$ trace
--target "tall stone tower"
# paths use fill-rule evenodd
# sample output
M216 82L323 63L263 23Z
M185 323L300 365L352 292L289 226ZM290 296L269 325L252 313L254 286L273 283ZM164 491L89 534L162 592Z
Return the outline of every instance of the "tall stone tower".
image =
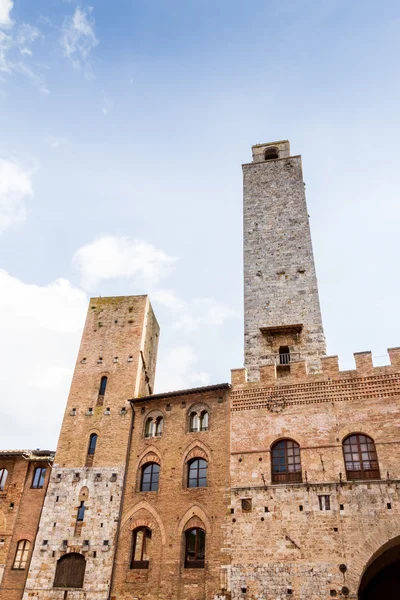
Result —
M244 191L244 310L245 318L244 329L245 363L250 381L258 379L260 366L276 363L278 377L290 374L290 366L293 361L305 359L309 373L320 369L319 359L326 351L305 195L300 156L290 156L290 143L286 140L253 146L253 162L243 165Z
M42 600L72 598L76 600L108 600L111 581L125 476L126 459L133 425L129 398L152 394L155 371L159 329L147 296L91 298L51 477L44 505L24 596L24 600L29 600L33 597Z

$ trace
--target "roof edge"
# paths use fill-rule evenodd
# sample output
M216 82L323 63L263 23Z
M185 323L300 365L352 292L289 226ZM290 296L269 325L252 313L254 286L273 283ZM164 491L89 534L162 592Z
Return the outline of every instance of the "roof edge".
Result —
M141 397L133 398L129 400L132 404L139 402L147 401L151 400L177 396L188 395L198 393L204 393L221 389L230 389L232 384L226 383L213 385L174 391L157 394Z

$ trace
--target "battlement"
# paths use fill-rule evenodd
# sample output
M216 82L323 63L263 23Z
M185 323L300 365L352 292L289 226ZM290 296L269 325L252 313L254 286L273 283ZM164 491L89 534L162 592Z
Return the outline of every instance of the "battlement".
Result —
M376 367L373 365L372 354L370 351L360 352L353 353L355 359L356 369L340 371L338 356L326 356L321 358L322 372L309 374L307 371L306 362L303 360L283 365L286 369L285 376L281 376L280 369L280 365L271 364L260 367L260 381L252 382L247 382L247 372L245 368L231 370L231 382L233 386L240 386L244 385L248 387L252 386L257 387L261 384L266 385L285 385L300 381L313 382L335 379L353 379L372 376L378 376L400 371L400 347L388 348L388 353L390 360L390 365Z

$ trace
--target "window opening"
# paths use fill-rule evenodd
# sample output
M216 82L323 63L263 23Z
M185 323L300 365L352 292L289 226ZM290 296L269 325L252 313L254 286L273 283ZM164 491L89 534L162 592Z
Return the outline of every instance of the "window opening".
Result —
M294 483L302 481L300 446L295 442L291 440L282 440L275 443L272 448L272 483Z
M196 412L192 412L190 416L190 431L192 432L199 431L200 427L200 420L198 415Z
M146 527L141 527L134 530L132 536L132 551L130 569L148 569L149 567L150 554L152 531Z
M380 474L378 460L374 441L368 436L361 434L352 434L344 440L343 447L344 456L347 480L370 479L380 479Z
M209 416L207 411L202 411L200 417L200 430L203 431L207 431L208 429L208 424Z
M185 568L204 568L205 560L205 530L198 528L194 528L185 532L186 541L185 546Z
M163 427L163 419L162 417L158 417L156 420L155 425L155 436L160 436L162 435Z
M158 491L160 467L157 463L148 463L142 467L141 484L140 491Z
M20 540L17 545L16 553L13 565L13 569L21 570L25 569L27 564L30 547L30 542L27 540Z
M102 396L106 395L105 394L107 383L108 378L105 376L104 375L101 379L99 391L99 395Z
M208 464L206 460L202 459L194 459L189 462L188 469L188 488L201 487L207 487L207 470Z
M81 522L84 521L85 509L86 511L85 502L83 501L81 501L78 509L77 516L77 522Z
M330 505L330 495L320 495L318 496L319 504L319 509L322 510L330 510L331 506Z
M289 365L290 361L290 351L288 346L281 346L279 349L279 364L282 365Z
M3 468L4 469L0 469L0 491L4 489L6 481L8 476L8 472L7 469Z
M35 489L42 489L44 485L46 473L46 468L41 468L39 467L34 470L34 474L33 478L32 485L31 487Z
M145 429L145 437L151 437L153 436L154 424L153 420L151 417L147 419Z

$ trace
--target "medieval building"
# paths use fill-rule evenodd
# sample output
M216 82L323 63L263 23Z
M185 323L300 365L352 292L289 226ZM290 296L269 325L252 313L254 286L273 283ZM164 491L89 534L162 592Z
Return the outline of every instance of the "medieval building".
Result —
M244 165L244 368L232 370L231 383L158 394L153 394L159 329L147 295L91 299L56 452L0 451L0 600L262 600L351 598L361 600L394 599L400 597L400 348L389 349L390 366L373 367L371 352L355 353L356 370L339 371L337 356L326 356L326 352L300 157L291 155L288 140L253 146L253 162Z

